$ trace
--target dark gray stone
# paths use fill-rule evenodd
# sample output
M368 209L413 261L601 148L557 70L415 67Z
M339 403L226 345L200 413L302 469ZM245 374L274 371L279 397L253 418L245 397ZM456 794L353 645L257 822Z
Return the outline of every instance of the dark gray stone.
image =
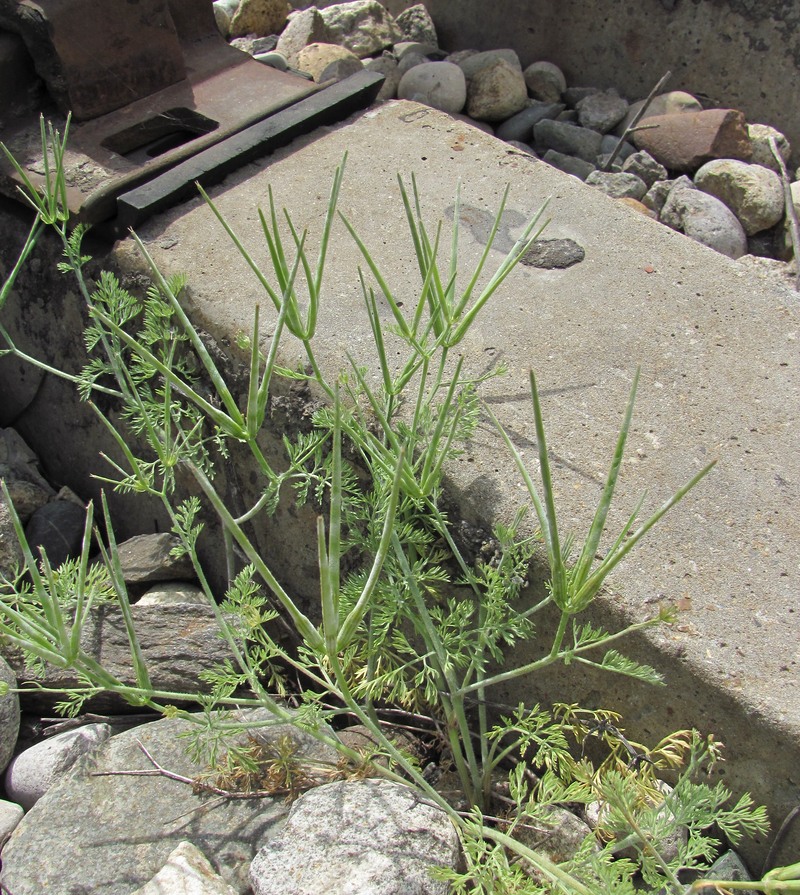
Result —
M591 172L596 170L596 166L591 163L575 157L558 152L554 150L548 150L542 157L544 161L564 172L572 175L584 181Z
M26 538L34 556L40 551L46 555L50 564L54 569L66 560L80 555L86 520L86 509L69 500L56 500L48 503L36 510L31 517L25 529Z
M501 123L496 130L496 136L502 140L528 142L533 140L533 127L538 121L556 118L559 113L564 110L564 105L538 102L534 101L531 105Z
M561 97L566 104L574 109L580 101L589 96L601 92L599 88L593 87L568 87L562 92Z
M566 269L584 260L585 256L585 251L578 243L571 239L540 239L535 241L531 247L520 259L522 264L541 269Z
M546 119L534 124L534 135L536 148L545 150L552 149L564 154L571 155L593 163L597 156L601 151L602 135L595 131L564 122Z
M190 558L185 554L179 557L171 555L171 551L181 544L177 536L170 533L155 534L135 536L118 545L118 555L125 583L136 584L172 580L184 580L196 578Z
M619 96L609 92L602 92L588 95L579 101L576 106L579 116L579 120L582 126L590 128L604 134L612 130L624 117L628 109L628 102Z
M631 153L623 163L622 170L636 175L647 185L648 189L652 187L656 181L666 180L668 177L667 169L645 151Z

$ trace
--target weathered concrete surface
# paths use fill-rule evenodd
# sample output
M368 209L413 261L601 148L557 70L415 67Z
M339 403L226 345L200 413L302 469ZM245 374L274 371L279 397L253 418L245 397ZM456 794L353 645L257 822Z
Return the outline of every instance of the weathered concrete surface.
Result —
M599 493L635 368L642 365L640 392L611 528L622 521L646 487L654 508L712 457L718 467L644 542L619 569L596 614L605 623L651 614L659 603L677 603L683 611L677 624L631 646L666 671L669 687L658 689L562 670L497 694L503 700L552 698L614 708L624 713L630 735L647 740L683 725L713 730L728 746L726 781L768 803L776 821L800 799L800 644L796 595L799 543L796 516L800 479L797 451L797 296L755 279L738 264L658 225L582 184L435 110L395 102L296 143L230 178L212 194L233 227L263 259L257 211L270 185L301 227L309 225L311 245L319 237L333 169L349 153L340 204L399 292L418 287L418 274L404 222L395 175L415 173L430 226L451 209L457 181L462 179L463 259L466 266L478 258L505 185L513 184L506 219L491 260L498 264L529 213L550 196L548 237L572 238L585 249L585 260L563 271L542 271L521 265L509 278L463 347L472 372L503 360L510 372L485 386L486 399L535 467L534 431L526 374L534 366L542 391L563 530L584 531ZM271 332L270 304L208 210L195 201L150 223L140 234L165 272L188 271L193 319L225 345L251 327L253 306L260 301L265 339ZM366 364L374 358L355 271L361 259L342 226L336 225L319 328L318 359L330 373L344 366L344 347ZM487 422L450 474L460 510L473 523L509 517L524 496L519 477ZM298 582L314 567L313 549L298 545L298 521L287 514L264 546L270 556L293 544L293 554L281 561ZM110 260L130 271L138 264L131 241L124 241ZM70 450L68 425L57 432L60 451ZM25 434L36 427L23 415ZM303 591L313 598L313 578Z
M505 47L516 49L524 66L543 59L561 66L570 85L615 87L630 99L644 98L667 70L674 73L667 89L683 90L706 98L711 106L741 109L751 123L769 123L787 133L793 147L800 144L800 89L797 74L800 63L800 6L791 0L597 0L494 0L488 16L485 0L425 0L436 26L441 45L451 51L471 47L481 50ZM396 14L417 0L386 0L385 5Z
M688 725L713 728L729 744L728 780L751 789L777 808L791 806L800 797L800 688L800 627L797 608L798 528L793 509L800 495L797 443L797 298L754 282L735 263L619 206L569 177L504 147L492 138L423 107L397 102L279 155L263 170L245 169L215 192L215 199L235 230L258 246L256 208L269 183L298 221L319 233L332 169L349 152L341 206L399 291L418 280L394 174L415 172L430 224L448 213L459 177L462 181L465 263L476 261L506 182L513 187L501 247L507 249L527 214L550 196L548 236L572 238L586 250L586 261L560 272L518 267L464 347L473 371L504 360L510 373L486 386L487 400L534 464L534 430L527 390L527 369L534 366L542 386L564 528L584 529L598 495L634 370L642 365L641 387L614 523L619 523L646 487L654 507L712 457L719 466L620 569L602 611L643 616L663 601L684 607L679 623L648 641L647 652L668 656L667 676L678 683L664 691L634 686L646 732ZM243 263L221 241L219 226L204 206L171 212L141 233L159 263L169 270L190 270L195 318L217 336L249 330L254 302L265 304ZM318 356L330 371L343 365L345 345L362 362L373 358L355 272L361 258L339 226L319 328ZM488 424L451 474L464 514L486 522L486 510L506 519L524 496L518 479ZM627 692L607 677L583 691L561 672L555 676L562 698L612 703L627 716ZM526 691L527 683L504 695L512 702Z

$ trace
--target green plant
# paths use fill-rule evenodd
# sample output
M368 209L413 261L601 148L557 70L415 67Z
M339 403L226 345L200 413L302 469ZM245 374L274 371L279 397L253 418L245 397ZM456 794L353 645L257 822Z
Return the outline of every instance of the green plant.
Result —
M215 741L238 725L217 711L254 705L268 708L274 721L302 727L358 765L362 756L340 744L327 725L344 713L368 727L380 752L390 760L377 771L393 779L409 780L453 818L469 842L514 849L556 885L582 892L580 880L484 822L498 771L531 759L551 770L552 801L565 801L582 782L566 748L566 720L524 707L497 727L490 722L488 687L557 662L585 662L656 684L656 672L623 657L611 646L628 632L666 620L665 613L613 633L577 621L611 571L646 532L704 476L711 463L636 528L640 502L602 560L596 558L623 456L638 380L636 376L597 513L576 561L571 556L572 539L560 540L537 382L530 376L542 479L541 496L517 451L497 424L528 489L544 542L550 577L546 596L531 603L525 584L536 540L522 531L523 513L495 531L495 556L471 561L459 548L442 505L442 470L476 426L482 409L477 391L487 375L471 376L458 348L482 309L538 235L539 211L494 273L484 271L508 196L503 197L486 250L464 282L458 265L459 198L453 216L449 261L441 263L442 224L432 233L425 227L417 181L399 189L421 281L415 302L399 302L366 244L337 208L344 164L335 173L315 262L307 248L308 237L284 210L282 221L271 192L260 222L272 269L265 272L210 198L203 198L259 281L276 313L272 342L262 355L258 306L250 335L241 340L250 376L242 405L179 301L184 279L164 276L135 235L153 281L143 299L131 294L107 271L89 283L80 227L69 231L61 166L65 137L43 127L43 153L54 162L41 194L26 180L24 191L38 219L0 296L1 306L44 224L54 229L63 244L65 271L73 274L88 308L87 366L73 381L112 435L123 458L103 480L115 488L160 499L214 609L232 658L205 676L205 693L166 693L153 688L138 642L113 539L113 521L102 503L108 542L102 547L102 589L87 588L93 524L89 515L80 560L57 574L32 554L14 515L33 600L22 575L0 582L0 634L34 660L75 668L85 685L68 691L62 709L73 714L99 689L111 690L132 703L194 720L203 739ZM337 216L358 246L366 268L357 271L374 345L378 386L354 357L337 377L328 377L316 357L314 343L329 246ZM274 512L289 485L298 500L316 503L320 591L318 620L282 586L257 545L251 523L259 514ZM467 800L476 813L463 820L384 730L379 715L388 703L430 715ZM314 415L312 432L285 438L286 464L279 468L270 462L259 437L269 417L274 378L309 379L328 396L328 404ZM80 648L81 627L100 594L113 593L126 622L136 681L120 681ZM218 466L231 450L246 454L261 478L260 495L237 516L215 483ZM231 579L223 601L216 601L197 554L204 512L213 512L221 526ZM506 666L506 649L534 636L533 619L551 605L560 613L559 631L537 660L520 668ZM279 366L279 346L288 337L298 340L308 361L300 372ZM91 399L99 389L115 398L126 434ZM533 808L520 776L513 797L518 817ZM370 276L388 303L394 324L382 324ZM612 768L602 778L638 788L635 775ZM473 854L470 880L479 882L490 853ZM279 615L294 633L290 644L275 637L273 623ZM189 474L200 496L182 497L177 474ZM67 604L57 575L66 575L78 598ZM602 880L620 875L609 848ZM236 572L234 545L248 564ZM177 709L175 703L198 705L200 714ZM4 329L7 350L21 356ZM402 359L390 362L389 342Z

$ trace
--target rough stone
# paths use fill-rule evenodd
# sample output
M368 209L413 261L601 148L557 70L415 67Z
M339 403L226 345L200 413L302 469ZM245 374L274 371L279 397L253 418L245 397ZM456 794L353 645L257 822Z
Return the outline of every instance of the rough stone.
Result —
M134 584L181 579L191 579L195 577L194 571L190 558L185 554L179 557L171 555L171 551L180 544L179 539L171 533L158 533L160 534L139 535L118 544L118 556L124 579L128 584Z
M729 159L708 161L697 172L694 179L695 185L701 190L721 200L736 215L748 236L772 227L782 219L784 212L784 195L781 180L775 172L762 166Z
M539 100L547 102L559 102L562 94L566 88L566 79L560 68L554 64L547 61L537 61L526 67L524 71L524 79L531 96Z
M149 882L135 891L132 895L236 895L236 890L225 881L215 870L203 853L190 842L184 840L170 854L165 864Z
M641 200L647 191L647 186L639 177L632 173L595 171L588 175L585 182L589 185L598 188L612 198L631 198Z
M520 69L511 65L503 59L499 59L490 65L480 69L469 81L467 91L467 113L475 119L493 122L503 121L525 108L528 98L524 80Z
M447 895L448 883L431 879L431 866L456 867L460 853L458 837L450 820L443 811L419 799L411 789L389 781L369 779L364 781L334 782L308 791L293 806L283 829L261 849L251 865L250 876L255 895L350 895L354 893L380 892L384 895Z
M323 83L333 80L340 80L363 69L363 63L356 55L346 48L339 45L315 43L307 46L299 52L297 65L299 69L312 75L313 79L316 83Z
M5 789L10 798L29 811L54 784L69 771L80 757L96 750L112 733L108 724L90 724L51 737L39 742L17 755L9 765L5 775Z
M286 24L288 15L291 10L291 6L287 0L241 0L236 10L231 17L229 33L231 37L239 37L251 34L262 36L280 33Z
M516 141L529 142L533 140L533 127L538 121L546 119L554 119L564 108L563 104L542 103L534 101L531 105L502 122L496 131L496 136L500 139L508 141Z
M17 688L17 680L15 674L3 657L0 655L0 684L6 685L11 689L4 694L0 695L0 772L4 771L12 757L16 746L20 724L20 707L18 694L10 691Z
M312 43L329 43L333 42L330 31L319 10L315 6L292 15L281 34L276 47L277 52L281 53L288 61L290 65L295 65L297 61L297 55L304 47Z
M419 42L438 46L438 38L434 23L424 4L417 4L406 9L395 17L395 22L402 35L406 40Z
M658 215L661 211L673 186L673 181L669 180L657 180L645 194L642 200L642 204L653 211ZM694 188L694 183L691 187Z
M487 67L495 64L498 60L502 60L515 69L521 71L521 64L517 53L510 49L497 49L470 54L457 63L464 73L467 80L471 80L478 72Z
M25 536L35 558L41 551L45 553L51 566L55 568L66 560L80 555L86 520L86 509L68 500L54 500L41 507L34 512L25 528Z
M659 217L661 222L705 245L734 259L739 258L747 252L747 239L744 230L736 217L724 203L712 196L699 190L680 188L671 190Z
M526 253L520 258L520 262L525 265L541 269L566 269L584 260L585 254L583 247L573 240L568 238L561 239L537 239Z
M357 57L362 58L373 55L392 45L401 39L402 35L394 20L384 7L376 0L353 0L353 2L335 4L322 9L320 13L328 31L328 38L326 42L339 44L352 51Z
M467 99L467 88L463 71L458 66L448 62L429 62L414 67L403 75L398 87L397 94L400 99L410 99L452 114L462 110Z
M569 123L546 119L535 124L533 129L536 149L553 149L563 154L575 156L593 164L601 150L602 137L598 132Z
M725 158L749 160L752 151L744 115L737 110L719 109L697 112L691 112L649 117L647 124L655 126L649 129L635 131L632 138L637 148L646 151L670 170L681 171L693 171L710 159Z
M779 154L785 163L789 160L791 153L791 146L785 135L773 127L763 124L749 124L748 129L752 150L751 162L771 169L777 172L781 170L772 153L770 145L770 137L774 138Z
M226 643L219 635L219 629L213 609L205 604L162 604L156 605L134 604L131 608L134 623L153 686L163 691L178 693L196 693L205 686L199 679L199 673L231 658ZM129 643L121 611L114 605L105 605L92 610L85 624L82 640L82 647L109 672L124 682L135 683L135 675L131 664ZM43 679L35 679L45 687L56 689L74 687L78 682L73 670L46 665ZM22 700L26 710L50 714L59 697L52 694L37 693L33 688ZM21 685L34 680L21 655L7 646L3 652ZM121 698L112 694L100 694L92 699L91 705L94 711L120 712L127 706Z
M668 178L667 169L653 158L650 154L644 151L634 152L624 159L622 166L622 171L634 174L642 180L649 189L658 181L662 181Z
M611 92L592 93L580 100L576 106L579 122L581 126L590 128L604 134L612 130L625 115L629 105L626 100Z
M596 166L590 162L584 160L549 148L542 156L542 160L554 167L564 172L572 175L584 181L592 171L596 171Z
M384 75L385 80L378 93L376 98L376 102L383 102L395 98L397 95L398 89L402 74L399 70L397 61L390 54L383 54L382 56L365 61L364 66L366 69L378 72Z
M35 510L42 506L56 493L44 478L39 470L37 457L16 430L12 428L0 429L0 479L4 480L17 513L23 523L27 522Z
M189 720L171 719L140 726L111 737L92 756L79 759L71 773L57 781L21 821L3 851L2 883L16 895L66 895L77 892L90 892L94 895L123 895L148 882L158 872L190 830L193 844L205 854L216 870L239 893L249 892L246 869L258 849L280 827L288 811L282 798L216 801L213 797L195 792L191 786L159 776L126 776L108 772L153 769L139 744L145 747L157 762L171 771L192 778L208 770L207 760L193 760L188 753L186 735L197 729ZM290 734L298 744L298 754L319 762L335 762L337 754L308 735L287 725L254 730L259 738L273 740ZM253 716L257 721L264 713Z

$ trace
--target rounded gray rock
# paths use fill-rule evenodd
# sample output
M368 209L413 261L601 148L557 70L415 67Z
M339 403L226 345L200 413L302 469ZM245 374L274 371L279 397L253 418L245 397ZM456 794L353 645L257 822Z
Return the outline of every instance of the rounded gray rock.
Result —
M773 226L782 219L784 212L784 196L781 181L777 173L765 167L731 159L718 159L707 162L699 168L694 177L694 183L698 188L722 201L736 215L747 235L752 235Z
M471 80L480 70L495 64L498 60L502 60L515 69L522 71L518 55L513 49L495 49L469 54L462 58L457 63L464 73L467 80Z
M17 755L7 768L5 779L5 789L9 796L26 810L30 810L52 785L70 769L81 756L93 751L111 735L111 727L106 724L89 724L41 741Z
M696 189L679 188L671 191L658 219L663 223L693 239L733 259L738 258L747 253L747 238L742 226L731 210L722 202L709 194Z
M529 92L535 98L547 102L558 102L566 87L566 79L560 68L556 65L547 61L537 61L528 66L524 71L524 79Z
M504 121L525 108L528 98L525 83L520 69L516 68L503 59L499 59L490 65L479 70L469 82L467 92L467 114L478 120L493 122Z
M461 112L464 107L467 96L466 80L463 72L459 66L446 62L429 62L416 66L405 73L399 82L397 94L399 99L413 100L451 114Z
M575 156L593 164L601 151L602 137L598 132L566 122L544 119L533 126L536 148L551 149L564 154Z

